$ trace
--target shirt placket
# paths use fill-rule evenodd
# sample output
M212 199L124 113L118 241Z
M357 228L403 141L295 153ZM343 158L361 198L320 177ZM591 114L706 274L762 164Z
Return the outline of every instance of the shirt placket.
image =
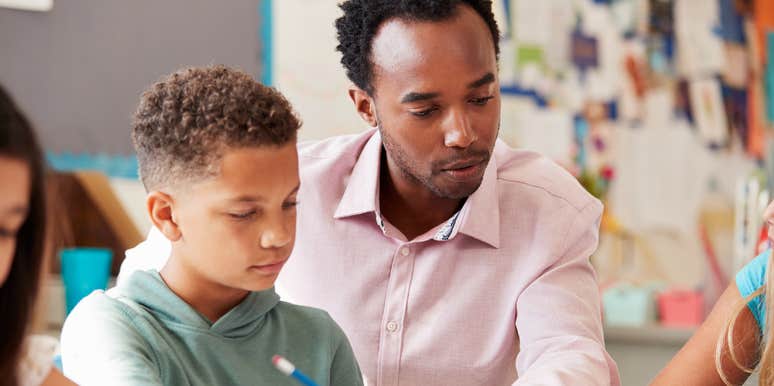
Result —
M402 244L394 252L385 301L380 340L377 384L385 386L399 386L399 379L401 352L403 343L407 304L413 272L416 245Z

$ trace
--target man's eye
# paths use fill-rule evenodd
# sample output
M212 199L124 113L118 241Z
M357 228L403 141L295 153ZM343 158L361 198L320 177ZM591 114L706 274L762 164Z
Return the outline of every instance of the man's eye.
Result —
M418 111L412 111L411 114L415 116L423 118L426 117L430 116L431 114L437 110L437 108L429 108L429 109Z
M493 100L493 96L486 96L488 97L477 98L471 99L471 103L482 106L487 104L492 98Z

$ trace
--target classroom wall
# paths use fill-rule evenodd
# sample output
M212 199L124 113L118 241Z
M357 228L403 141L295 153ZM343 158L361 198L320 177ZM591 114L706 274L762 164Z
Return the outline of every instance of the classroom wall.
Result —
M230 0L226 3L202 0L131 0L57 0L51 12L29 12L0 8L0 83L10 90L37 127L43 143L47 150L80 152L122 154L130 154L129 121L142 90L159 77L185 65L203 65L220 63L239 67L256 77L260 76L259 0Z

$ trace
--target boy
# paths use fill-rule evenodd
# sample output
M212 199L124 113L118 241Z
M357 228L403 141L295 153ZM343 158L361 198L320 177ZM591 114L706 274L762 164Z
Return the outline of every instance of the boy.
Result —
M144 93L133 121L132 137L138 156L141 178L148 192L147 209L153 223L173 245L170 260L160 271L138 271L111 291L98 291L83 300L68 317L62 332L62 354L65 373L81 385L293 385L295 381L272 367L272 356L280 353L320 385L363 385L360 371L346 336L325 311L280 302L272 286L293 248L299 183L296 133L300 125L288 102L275 90L258 84L247 74L221 66L184 69L159 82Z

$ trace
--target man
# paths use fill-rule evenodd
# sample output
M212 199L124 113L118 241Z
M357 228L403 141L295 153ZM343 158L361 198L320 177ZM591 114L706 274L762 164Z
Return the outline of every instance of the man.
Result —
M288 301L320 307L328 311L348 334L368 385L620 385L616 367L604 348L597 283L588 257L596 249L602 205L561 168L535 153L513 150L496 140L499 127L500 99L497 69L498 32L489 0L396 1L390 0L349 0L340 5L345 14L336 21L342 64L354 84L348 92L361 118L374 129L359 135L334 138L300 148L301 189L296 247L277 283Z

